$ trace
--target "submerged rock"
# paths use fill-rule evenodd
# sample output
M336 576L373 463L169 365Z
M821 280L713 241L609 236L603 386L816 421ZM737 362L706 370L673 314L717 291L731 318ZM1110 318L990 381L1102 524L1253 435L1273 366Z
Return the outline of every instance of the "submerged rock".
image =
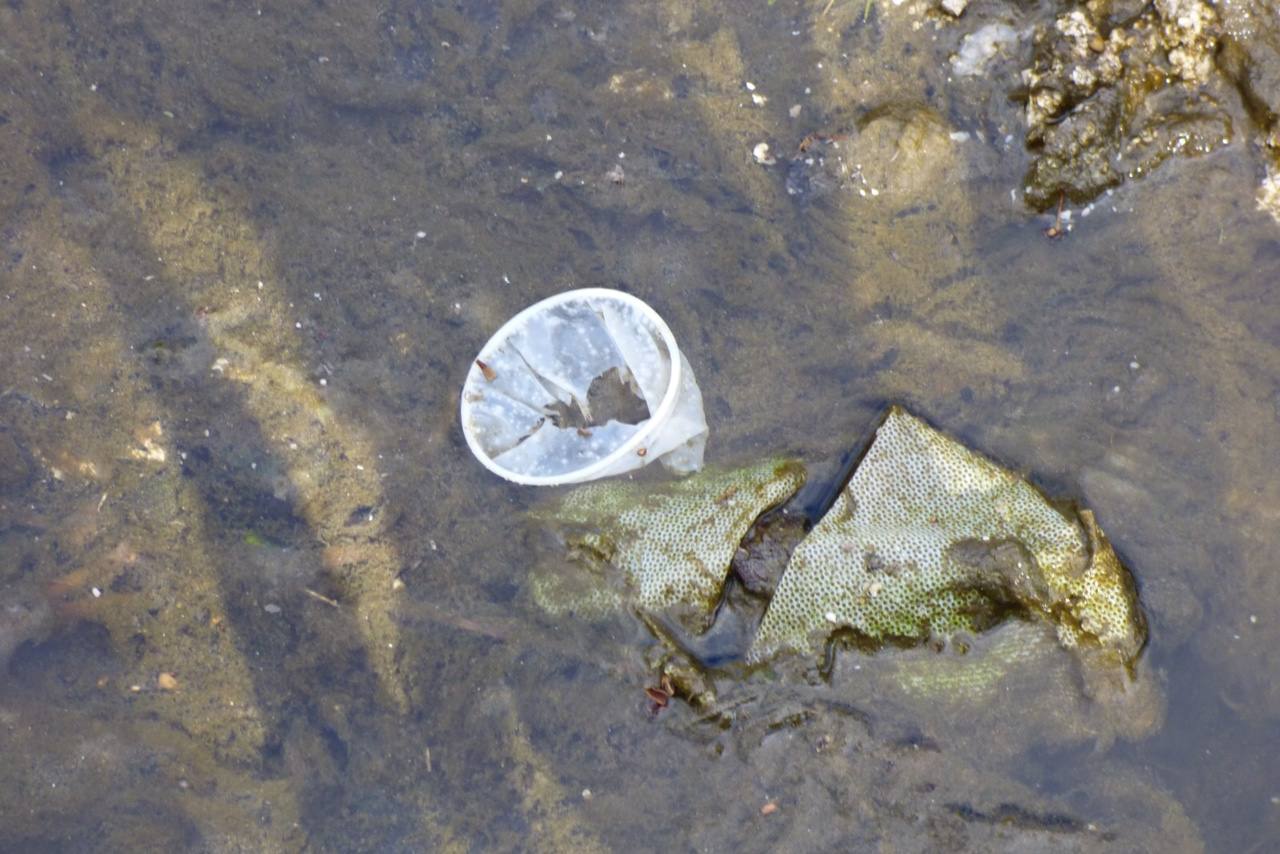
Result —
M1035 33L1033 62L1021 74L1026 90L1027 141L1036 153L1025 187L1028 204L1043 209L1058 203L1060 196L1081 204L1128 178L1144 175L1169 156L1206 153L1231 140L1233 130L1230 115L1220 102L1230 93L1213 65L1221 27L1213 7L1199 0L1160 0L1141 12L1118 2L1072 7Z

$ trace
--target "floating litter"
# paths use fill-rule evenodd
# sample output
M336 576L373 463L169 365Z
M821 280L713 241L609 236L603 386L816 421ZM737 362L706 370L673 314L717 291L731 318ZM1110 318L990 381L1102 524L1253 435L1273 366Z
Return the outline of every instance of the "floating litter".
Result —
M699 387L667 324L642 300L617 290L594 288L564 292L526 308L501 327L473 361L462 391L461 420L468 447L484 466L502 478L526 485L553 485L579 483L631 471L657 460L679 474L700 469L708 433Z

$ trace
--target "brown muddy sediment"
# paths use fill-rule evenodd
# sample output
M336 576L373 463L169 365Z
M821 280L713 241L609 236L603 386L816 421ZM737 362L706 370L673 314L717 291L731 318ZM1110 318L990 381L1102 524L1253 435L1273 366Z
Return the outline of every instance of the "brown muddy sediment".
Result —
M1123 183L1055 243L1016 192L1034 156L1022 150L1023 108L1007 91L1026 54L1012 54L981 79L947 79L963 33L1013 11L972 6L956 21L910 4L763 2L642 5L487 3L429 9L410 3L228 10L201 4L10 4L0 11L6 90L0 94L0 420L15 454L0 446L0 602L25 604L0 687L4 845L197 846L281 851L309 847L635 847L659 833L677 846L787 845L820 827L819 845L865 838L896 846L978 851L1000 840L1087 850L1151 846L1246 848L1279 832L1265 747L1278 709L1265 661L1277 591L1266 559L1277 547L1268 474L1275 456L1275 224L1254 206L1265 163L1244 138L1272 63L1269 30L1231 25L1236 77L1252 81L1247 105L1221 98L1237 135L1204 157L1167 159L1144 180ZM857 678L809 694L764 689L725 727L677 701L655 721L644 708L653 638L626 614L603 627L544 622L525 597L523 569L546 554L516 533L532 495L491 479L467 454L456 425L456 397L467 361L500 323L529 302L571 286L622 285L648 301L668 320L698 373L712 427L709 460L746 463L780 452L835 458L870 427L883 401L900 398L966 441L1092 506L1141 584L1188 591L1196 607L1156 611L1148 661L1166 671L1170 719L1152 740L1086 757L1032 751L1025 763L987 762L919 709L880 707ZM802 139L816 133L846 138L816 145L793 166ZM780 159L765 169L750 154L764 140ZM1025 12L1046 26L1062 9Z

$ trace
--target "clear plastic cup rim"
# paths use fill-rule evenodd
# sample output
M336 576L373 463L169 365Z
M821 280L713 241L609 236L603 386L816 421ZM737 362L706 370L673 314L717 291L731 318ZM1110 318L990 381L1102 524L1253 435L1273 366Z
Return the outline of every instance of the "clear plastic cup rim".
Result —
M474 456L491 472L507 480L524 485L561 485L585 482L601 476L630 455L644 456L648 441L661 429L676 407L680 393L683 371L679 348L669 327L657 312L642 300L628 293L608 288L582 288L556 294L531 305L516 314L494 333L470 364L462 395L460 412L465 440ZM643 427L603 458L579 469L556 475L531 476L510 470L498 464L481 446L470 427L471 404L467 392L472 386L483 387L484 375L477 363L503 343L532 317L565 303L584 301L610 301L627 305L638 311L659 335L671 360L669 382L660 403Z

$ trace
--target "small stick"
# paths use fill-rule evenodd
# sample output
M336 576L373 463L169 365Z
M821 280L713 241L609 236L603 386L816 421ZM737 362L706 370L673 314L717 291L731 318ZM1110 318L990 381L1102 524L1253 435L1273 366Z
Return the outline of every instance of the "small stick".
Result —
M309 588L304 588L305 593L314 598L334 608L339 608L339 602L331 598L325 596Z
M1065 198L1065 189L1060 192L1060 197L1054 224L1044 231L1044 235L1050 239L1056 239L1062 237L1065 232L1062 226L1062 215Z

